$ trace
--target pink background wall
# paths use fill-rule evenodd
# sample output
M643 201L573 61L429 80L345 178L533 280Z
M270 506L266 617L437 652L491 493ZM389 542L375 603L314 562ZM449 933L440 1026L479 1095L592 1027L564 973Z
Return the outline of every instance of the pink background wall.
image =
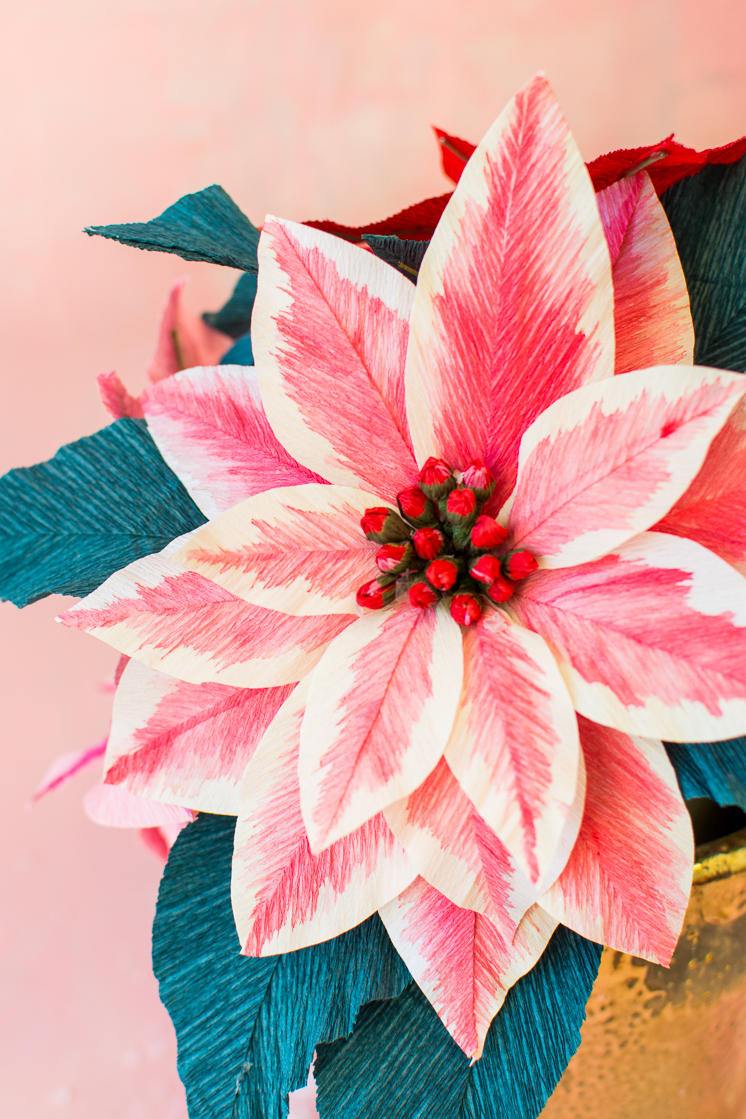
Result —
M0 207L2 386L0 470L49 458L58 446L107 423L93 384L97 373L115 367L132 388L141 388L158 312L173 276L191 273L190 301L197 310L217 308L233 284L231 272L87 238L79 232L84 224L149 219L183 194L219 181L257 223L268 210L295 219L372 220L445 188L430 123L476 141L514 90L539 68L549 75L587 159L613 147L654 142L670 132L694 147L720 144L746 131L746 5L740 0L343 0L5 0L0 11L0 95L3 153ZM58 1114L83 1119L184 1119L183 1095L174 1068L175 1044L149 968L149 934L160 869L130 833L98 828L83 816L79 799L94 777L86 775L30 813L23 806L50 760L59 752L94 743L106 733L110 699L98 688L116 663L110 649L51 620L65 600L42 602L22 612L0 605L0 691L3 809L0 827L0 1109L5 1119L37 1119Z

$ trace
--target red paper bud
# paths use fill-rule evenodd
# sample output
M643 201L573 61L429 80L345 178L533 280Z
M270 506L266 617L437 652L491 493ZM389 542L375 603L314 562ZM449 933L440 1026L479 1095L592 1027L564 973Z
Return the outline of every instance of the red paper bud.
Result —
M508 530L501 525L491 516L483 514L478 516L471 531L471 542L473 547L479 550L485 550L500 547L508 537Z
M412 539L415 551L417 555L424 559L431 560L435 559L440 553L444 545L444 538L443 534L438 528L426 527L417 530L414 534Z
M457 623L463 626L468 626L477 622L482 612L482 607L477 597L467 593L455 595L451 602L450 609L451 615Z
M385 507L367 508L360 522L364 535L371 541L381 544L408 539L410 530L397 513Z
M420 486L427 496L435 500L439 500L455 487L456 481L450 466L442 460L431 457L426 461L419 474Z
M495 480L489 468L482 461L474 460L462 474L462 485L472 488L481 501L491 495L495 487Z
M396 591L395 581L382 587L376 578L360 586L356 596L356 601L359 606L372 610L380 609L389 604L394 599Z
M475 492L469 488L455 488L448 495L446 506L446 517L453 523L457 523L461 520L467 520L473 516L476 510L477 500Z
M419 487L411 487L400 492L397 496L397 502L402 515L411 523L418 527L435 522L437 518L435 508L432 502Z
M504 569L511 579L518 580L525 578L538 569L538 562L532 553L527 550L520 550L510 554L504 562Z
M449 560L443 559L437 559L428 565L425 574L432 586L441 591L447 591L451 589L457 580L459 572L456 564Z
M497 603L502 603L506 601L513 595L515 588L513 583L508 579L501 575L489 586L486 593L491 600Z
M491 585L499 579L503 578L502 573L502 565L500 559L492 555L483 555L473 563L470 569L471 575L480 582Z
M378 569L383 573L399 573L406 570L412 556L412 548L409 542L403 543L387 544L380 548L375 557Z
M413 607L422 608L428 608L436 604L438 600L438 595L426 582L421 581L413 584L409 590L409 597L410 603Z

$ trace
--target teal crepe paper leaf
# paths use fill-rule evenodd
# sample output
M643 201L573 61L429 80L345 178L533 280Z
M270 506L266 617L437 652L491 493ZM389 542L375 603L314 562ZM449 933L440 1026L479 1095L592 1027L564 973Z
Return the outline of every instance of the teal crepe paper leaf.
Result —
M668 755L675 770L682 795L686 800L705 797L722 806L735 805L746 811L746 737L711 743L665 744Z
M219 311L203 313L202 318L210 326L235 339L239 339L250 331L252 313L257 291L257 276L247 272L239 278L231 296Z
M746 369L746 157L733 164L707 167L693 177L682 180L668 189L661 198L673 231L688 287L695 333L694 363L742 372Z
M240 338L221 358L220 365L239 365L254 366L254 358L250 334L247 333L244 337Z
M80 596L90 593L115 571L141 557L161 550L173 539L205 523L205 518L174 473L166 465L142 420L123 418L98 432L61 448L50 461L29 467L13 469L0 479L0 598L22 607L53 593Z
M451 1038L419 989L413 983L397 998L364 1009L349 1040L340 1044L319 1046L315 1069L318 1088L317 1107L323 1119L537 1119L579 1044L585 1007L598 971L602 948L560 925L536 966L511 989L487 1036L483 1057L472 1065Z
M256 274L258 269L257 254L259 232L222 187L213 185L197 193L185 195L156 218L145 223L132 223L85 227L84 231L90 235L100 235L140 249L173 253L187 260L205 261L235 268Z
M380 236L367 234L362 237L363 241L367 243L375 255L397 269L413 283L416 283L422 260L430 242L403 239L396 236Z
M396 995L410 982L410 975L394 949L377 914L337 939L288 954L260 959L241 956L231 908L230 886L235 818L203 814L181 832L173 848L162 879L153 929L153 962L162 1000L172 1019L178 1039L178 1069L186 1090L190 1119L283 1119L288 1114L287 1093L305 1085L316 1043L349 1035L362 1004Z

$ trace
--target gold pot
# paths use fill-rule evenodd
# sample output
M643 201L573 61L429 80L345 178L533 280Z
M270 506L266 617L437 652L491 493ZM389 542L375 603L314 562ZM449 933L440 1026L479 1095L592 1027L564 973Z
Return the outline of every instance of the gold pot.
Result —
M681 936L670 969L604 948L599 973L587 1005L581 1045L541 1115L541 1119L746 1119L746 828L726 838L697 847L692 890Z

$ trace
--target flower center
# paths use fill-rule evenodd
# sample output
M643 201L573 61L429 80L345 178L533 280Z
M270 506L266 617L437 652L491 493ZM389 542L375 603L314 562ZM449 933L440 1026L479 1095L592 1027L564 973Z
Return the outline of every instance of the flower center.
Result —
M445 461L430 458L419 473L419 486L410 487L397 495L398 512L383 506L366 510L360 524L366 538L381 545L375 556L380 575L362 586L356 594L358 605L378 610L391 603L398 594L408 593L411 605L427 610L446 597L452 617L464 627L478 621L487 599L501 605L514 593L515 583L533 573L539 564L528 550L509 551L504 548L509 532L492 517L481 511L494 489L495 480L485 464L474 461L459 475Z

